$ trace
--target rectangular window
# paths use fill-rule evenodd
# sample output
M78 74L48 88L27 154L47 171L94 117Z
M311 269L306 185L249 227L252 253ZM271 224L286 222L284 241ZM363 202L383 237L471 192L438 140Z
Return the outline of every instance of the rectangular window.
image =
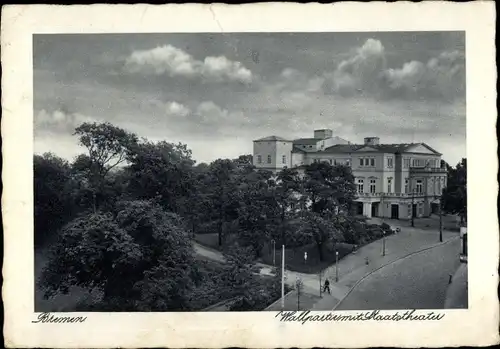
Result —
M349 166L351 165L350 160L351 159L347 159L346 161L346 165Z
M262 163L262 156L261 155L257 155L257 163L260 164Z
M409 168L410 166L410 160L409 158L405 158L404 161L404 168Z
M269 165L272 161L271 155L268 155L267 158L267 162Z
M329 159L329 160L330 165L334 164L333 163L332 159Z
M372 193L372 194L376 193L376 180L374 179L370 179L370 193Z
M422 194L423 190L423 185L422 180L417 180L416 183L416 193L421 194Z
M375 165L375 160L376 159L372 158L370 160L370 166L374 167Z
M362 179L358 179L358 191L359 193L363 193L364 191L364 180Z
M387 166L388 168L392 168L393 166L393 159L394 158L391 157L387 158Z
M405 179L405 188L404 190L406 190L403 192L408 193L409 191L409 180L407 179Z
M362 158L359 159L360 166L364 166L364 159Z
M282 163L285 164L286 164L286 155L283 155L282 158Z
M392 193L392 178L388 178L387 182L388 186L388 193Z

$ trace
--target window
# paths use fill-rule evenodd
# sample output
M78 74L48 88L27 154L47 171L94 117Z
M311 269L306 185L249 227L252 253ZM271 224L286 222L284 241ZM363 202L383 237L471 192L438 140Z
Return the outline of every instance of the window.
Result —
M410 160L412 159L408 158L405 158L404 161L404 168L409 168L410 166Z
M350 160L351 159L347 159L346 161L346 165L349 166L351 165Z
M442 193L442 177L439 177L441 178L437 178L440 180L436 180L437 184L437 192L440 196Z
M363 193L364 191L364 180L362 179L358 179L358 191L359 193Z
M271 164L270 163L272 162L271 155L268 155L267 158L267 163Z
M370 179L370 193L374 194L375 192L376 194L376 179Z
M319 159L314 159L314 161L313 159L314 163L320 162L317 160Z
M388 188L388 193L392 193L392 178L388 178L387 180Z
M262 163L262 156L261 155L257 155L257 163L260 164Z
M392 168L393 166L393 159L392 157L388 157L387 160L387 167Z
M423 203L419 203L418 206L418 213L419 215L423 215Z
M407 193L409 192L409 180L407 179L405 179L405 187L404 192Z
M282 163L285 164L286 164L286 155L283 155L282 158Z
M336 167L337 163L337 160L335 159L333 159L333 163Z
M332 159L329 160L330 165L334 164L333 163Z
M372 158L370 160L370 166L374 167L375 165L375 160L376 159Z
M420 194L423 192L423 187L422 180L417 180L416 183L416 191L419 195Z
M364 166L364 159L362 158L359 159L360 166Z

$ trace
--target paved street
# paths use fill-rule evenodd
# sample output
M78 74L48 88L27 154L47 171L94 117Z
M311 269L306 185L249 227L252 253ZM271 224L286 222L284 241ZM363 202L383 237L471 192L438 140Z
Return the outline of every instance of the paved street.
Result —
M444 308L446 293L449 286L449 277L454 274L460 264L459 259L460 239L455 239L447 243L410 256L390 264L374 272L358 284L354 289L339 305L335 310L395 309L440 309Z
M392 227L401 227L401 232L385 238L385 257L383 253L383 240L379 240L362 247L354 253L339 261L339 281L335 282L337 266L332 265L323 272L322 281L328 276L332 293L319 298L319 275L287 271L287 284L293 286L298 277L303 281L304 291L316 300L310 309L319 310L333 310L338 304L340 309L399 309L411 307L420 308L443 308L450 274L454 274L459 265L458 255L460 248L459 232L443 230L443 243L439 243L439 232L431 227L409 227L408 222L386 220ZM217 251L195 244L195 252L211 259L221 261L222 255ZM259 263L260 273L270 275L273 267ZM349 291L357 284L354 290L348 295ZM376 218L372 223L379 223Z

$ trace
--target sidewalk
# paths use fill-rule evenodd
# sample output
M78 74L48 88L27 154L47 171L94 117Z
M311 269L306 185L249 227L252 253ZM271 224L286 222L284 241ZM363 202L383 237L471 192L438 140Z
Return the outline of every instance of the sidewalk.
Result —
M465 263L460 265L460 266L452 277L452 281L448 289L446 294L445 309L468 309L468 271L467 264Z
M439 241L439 235L438 231L425 230L403 226L391 221L385 221L392 226L401 228L401 232L386 238L385 256L382 255L383 245L383 240L378 240L360 248L357 252L346 257L340 261L338 266L339 272L339 281L335 284L335 265L330 267L325 271L325 275L337 289L345 291L339 300L337 296L333 297L325 296L313 306L313 310L333 310L338 304L350 291L359 281L379 268L415 253L441 244ZM443 231L443 243L459 237L459 233Z

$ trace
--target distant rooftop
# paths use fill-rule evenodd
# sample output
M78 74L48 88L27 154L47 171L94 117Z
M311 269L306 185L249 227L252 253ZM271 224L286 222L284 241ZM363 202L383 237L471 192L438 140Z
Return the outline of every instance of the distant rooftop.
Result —
M370 145L362 144L338 145L334 145L325 149L324 152L329 153L349 153L354 152L366 147L375 149L381 152L390 153L395 153L404 152L413 146L422 145L428 148L438 154L438 152L430 147L424 143L402 143L398 144L384 144Z
M288 140L278 136L273 135L271 136L270 136L255 140L253 141L282 141L291 142Z
M299 145L313 145L317 144L320 140L321 139L313 138L301 138L299 139L293 140L293 143Z

